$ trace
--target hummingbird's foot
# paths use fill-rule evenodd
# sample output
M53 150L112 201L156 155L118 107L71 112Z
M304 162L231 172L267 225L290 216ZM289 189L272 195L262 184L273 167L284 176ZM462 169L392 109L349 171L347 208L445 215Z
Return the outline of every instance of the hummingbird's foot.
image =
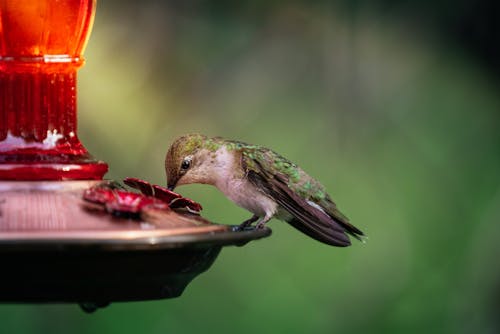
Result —
M252 216L252 217L248 219L243 222L238 226L238 230L243 230L251 225L251 224L259 219L259 216L255 215Z
M265 223L261 222L260 222L255 225L255 229L261 229L265 227Z
M269 216L266 216L260 220L255 226L256 229L260 229L265 227L265 225L272 217L273 216L267 217Z

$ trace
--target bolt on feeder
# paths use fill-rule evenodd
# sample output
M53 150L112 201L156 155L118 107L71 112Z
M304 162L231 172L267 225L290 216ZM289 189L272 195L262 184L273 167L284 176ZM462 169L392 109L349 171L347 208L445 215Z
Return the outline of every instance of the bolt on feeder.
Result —
M102 180L109 167L105 162L94 159L79 140L77 133L77 71L84 63L82 54L90 34L95 12L96 0L34 0L30 1L0 0L0 260L3 265L0 281L0 302L64 302L79 303L84 310L91 311L115 301L144 300L177 297L194 277L209 268L224 245L240 245L271 234L268 228L239 231L230 226L214 224L196 214L196 203L143 181L130 178L127 183L141 190L142 194L134 194L109 181ZM178 212L179 205L187 209Z

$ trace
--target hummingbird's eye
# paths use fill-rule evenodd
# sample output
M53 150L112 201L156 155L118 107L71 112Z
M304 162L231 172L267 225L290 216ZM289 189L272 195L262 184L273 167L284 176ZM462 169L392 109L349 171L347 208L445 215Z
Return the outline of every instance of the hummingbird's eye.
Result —
M191 165L191 160L189 159L184 159L182 163L181 164L181 170L186 171Z

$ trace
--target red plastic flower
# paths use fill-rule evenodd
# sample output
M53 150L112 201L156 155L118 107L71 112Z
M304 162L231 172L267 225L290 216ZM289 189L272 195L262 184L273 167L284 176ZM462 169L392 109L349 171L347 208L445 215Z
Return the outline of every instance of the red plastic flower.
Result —
M176 209L183 209L198 215L202 208L200 204L158 185L152 185L146 181L135 178L127 178L123 181L126 185L139 190L141 194L125 190L115 182L103 182L86 190L83 195L83 199L97 208L102 209L113 215L139 218L141 212L145 209L165 210Z
M189 212L198 214L202 210L202 206L198 203L190 199L183 197L179 194L169 190L167 188L156 185L152 185L146 181L135 178L127 178L123 180L125 184L133 188L140 190L144 195L148 196L152 196L168 204L169 208L175 209L179 208L180 209L184 208Z

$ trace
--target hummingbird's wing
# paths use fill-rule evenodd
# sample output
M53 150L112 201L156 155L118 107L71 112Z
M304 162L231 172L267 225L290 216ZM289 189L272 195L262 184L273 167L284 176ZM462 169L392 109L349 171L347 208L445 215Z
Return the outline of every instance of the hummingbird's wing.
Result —
M301 196L298 192L290 187L290 179L291 175L287 175L286 171L280 171L266 164L272 164L276 162L276 158L281 159L285 159L273 152L267 151L259 158L251 157L247 155L242 155L242 164L247 176L248 180L258 188L263 190L266 194L272 198L283 208L290 213L293 217L288 223L307 235L315 239L324 243L336 246L347 246L351 244L346 232L358 238L363 233L347 222L346 218L338 212L334 203L330 201L332 207L339 215L331 214L318 204ZM267 158L269 154L272 154L271 160Z

